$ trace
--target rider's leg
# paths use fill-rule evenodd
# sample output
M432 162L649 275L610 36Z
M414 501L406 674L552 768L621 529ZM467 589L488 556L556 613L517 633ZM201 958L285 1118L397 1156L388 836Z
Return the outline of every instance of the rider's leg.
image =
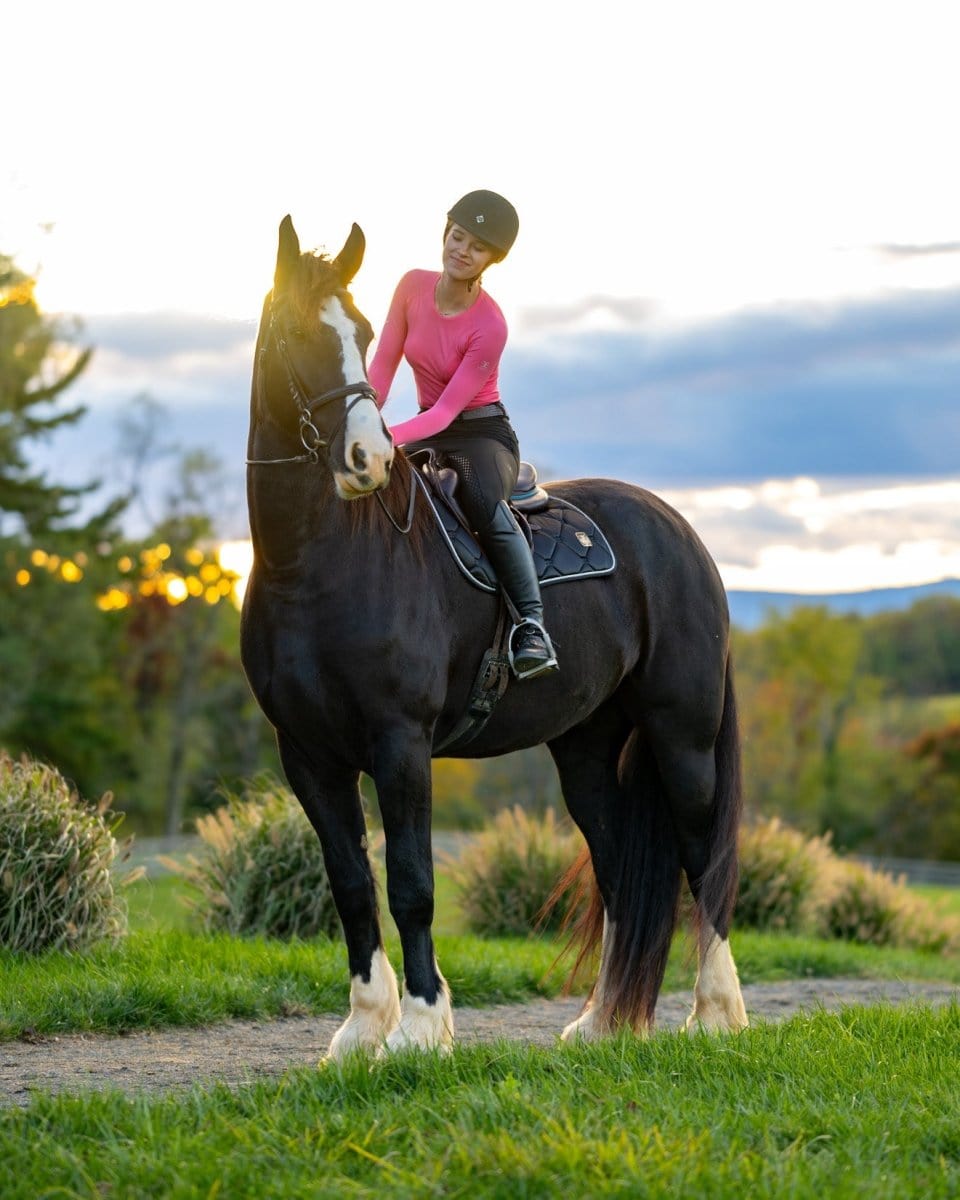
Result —
M489 556L501 585L516 615L518 623L510 638L514 672L522 680L557 669L556 655L544 626L543 607L538 580L530 546L506 502L516 480L519 458L500 442L489 437L473 437L468 450L444 448L443 459L457 471L460 480L458 496L483 548Z
M505 500L499 500L490 519L484 528L478 529L478 538L493 564L499 581L517 615L518 623L510 639L513 668L518 678L524 679L557 669L557 661L552 644L544 626L544 614L538 579L529 544Z

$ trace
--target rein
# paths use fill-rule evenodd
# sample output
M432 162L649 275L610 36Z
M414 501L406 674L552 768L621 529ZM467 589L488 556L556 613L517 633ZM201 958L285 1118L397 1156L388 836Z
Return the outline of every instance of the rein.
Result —
M366 380L341 386L311 397L289 356L286 340L281 333L274 331L274 315L271 310L270 331L274 336L287 377L288 390L299 415L299 436L305 453L293 456L267 459L246 459L246 465L273 465L289 463L319 463L319 449L327 450L345 423L352 408L362 399L376 400L376 391ZM315 423L315 410L335 401L349 397L354 397L345 407L342 415L332 431L326 438L322 436ZM261 349L261 367L267 348L265 344Z
M329 456L329 446L343 426L353 406L364 398L376 401L377 393L368 381L349 383L311 397L288 353L286 339L274 326L274 313L271 308L268 342L261 347L259 368L262 372L263 359L266 355L270 334L274 337L286 373L288 390L299 415L299 434L304 453L298 455L266 459L246 459L246 465L273 465L307 463L315 464L320 461L319 449L325 449ZM314 422L314 411L328 404L352 396L352 400L346 404L342 415L331 433L324 439ZM394 528L402 535L409 535L413 524L417 484L416 471L411 468L411 484L406 518L403 525L399 524L387 507L380 492L376 491L376 498Z

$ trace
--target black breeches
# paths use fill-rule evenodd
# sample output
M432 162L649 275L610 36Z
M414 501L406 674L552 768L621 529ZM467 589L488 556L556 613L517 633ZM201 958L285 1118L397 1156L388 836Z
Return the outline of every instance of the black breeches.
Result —
M455 422L447 429L424 441L411 444L404 449L412 451L429 447L436 453L441 464L455 470L459 478L458 498L475 531L482 535L492 522L499 501L508 500L516 483L519 467L519 449L513 429L505 418L489 418L484 420ZM476 426L489 426L490 430L480 430Z

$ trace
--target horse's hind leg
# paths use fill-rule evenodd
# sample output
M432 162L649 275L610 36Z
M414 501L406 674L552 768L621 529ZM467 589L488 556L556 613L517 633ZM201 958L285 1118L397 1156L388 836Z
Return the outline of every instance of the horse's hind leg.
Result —
M630 731L630 724L616 704L607 704L584 723L548 744L558 770L565 804L586 840L597 888L586 923L593 926L584 933L587 943L601 942L600 963L597 978L582 1012L562 1033L563 1040L593 1040L612 1032L614 1027L605 999L605 986L610 967L609 955L615 937L610 916L619 862L618 849L624 816L623 802L618 776L618 761L625 741Z
M675 829L681 861L694 899L698 941L698 971L694 991L694 1007L685 1027L702 1027L711 1031L731 1032L747 1027L748 1021L737 973L728 939L730 920L736 897L737 863L737 833L740 811L739 747L733 692L728 680L719 732L713 740L690 736L697 723L677 720L677 713L652 715L646 726Z
M285 773L320 839L331 890L343 928L351 978L349 1014L332 1039L328 1052L329 1059L340 1059L356 1048L380 1049L400 1021L400 1002L396 976L382 946L375 884L367 850L367 836L356 773L327 770L321 774L281 735L278 740Z

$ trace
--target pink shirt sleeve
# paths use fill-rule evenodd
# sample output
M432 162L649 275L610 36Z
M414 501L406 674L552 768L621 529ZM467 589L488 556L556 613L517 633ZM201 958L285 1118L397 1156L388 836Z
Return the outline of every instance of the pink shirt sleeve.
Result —
M498 365L507 339L507 326L496 303L484 292L470 310L453 317L443 317L435 310L434 289L438 276L434 272L410 271L399 281L367 375L384 407L401 358L405 356L413 371L420 408L419 414L390 428L397 445L423 439L445 429L466 407L499 401Z
M382 409L388 398L390 389L402 356L407 333L406 298L410 277L409 273L402 278L393 295L386 320L381 331L373 359L368 369L368 378L377 393L377 404Z
M506 332L491 325L475 331L470 337L468 346L455 371L436 402L411 419L390 427L391 434L398 445L429 437L443 430L474 400L496 372L506 340Z

